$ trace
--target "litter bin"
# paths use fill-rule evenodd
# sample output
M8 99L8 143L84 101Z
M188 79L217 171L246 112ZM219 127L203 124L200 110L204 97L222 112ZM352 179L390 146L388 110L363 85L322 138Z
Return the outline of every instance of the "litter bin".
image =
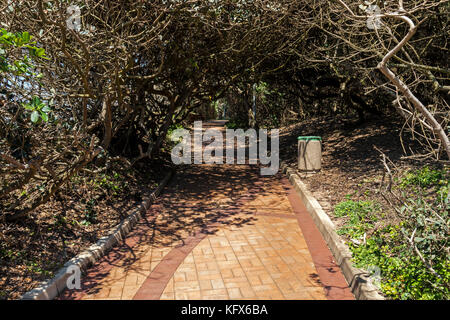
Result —
M321 170L322 146L322 138L318 136L299 136L298 139L298 170L306 172L316 172Z

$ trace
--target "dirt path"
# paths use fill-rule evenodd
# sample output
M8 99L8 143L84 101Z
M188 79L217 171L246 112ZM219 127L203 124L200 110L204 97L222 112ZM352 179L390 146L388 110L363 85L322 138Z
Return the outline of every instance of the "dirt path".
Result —
M191 165L179 171L160 197L151 207L135 229L129 235L121 246L114 249L82 276L82 290L66 290L61 299L354 299L341 273L308 213L288 181L281 175L261 177L257 166L241 165Z

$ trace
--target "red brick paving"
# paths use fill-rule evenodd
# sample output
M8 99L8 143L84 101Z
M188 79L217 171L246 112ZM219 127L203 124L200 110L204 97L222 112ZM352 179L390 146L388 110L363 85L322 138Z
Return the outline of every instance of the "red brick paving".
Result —
M280 175L261 178L258 167L245 165L195 165L179 172L163 193L121 245L114 249L97 263L82 277L82 290L66 290L59 299L354 299L347 284L311 217L288 181Z
M337 300L343 299L348 300L354 298L343 275L334 260L334 258L321 234L309 213L297 194L295 190L290 184L287 178L283 178L282 181L284 185L288 186L288 197L291 204L297 217L298 222L301 228L306 241L321 282L324 287L326 295L328 299Z

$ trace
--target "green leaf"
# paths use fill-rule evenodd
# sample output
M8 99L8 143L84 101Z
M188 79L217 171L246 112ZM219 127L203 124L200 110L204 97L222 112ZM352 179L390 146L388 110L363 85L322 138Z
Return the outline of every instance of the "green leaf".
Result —
M43 121L46 122L48 121L48 115L46 113L42 112L40 114Z
M44 58L45 56L45 49L43 48L37 48L35 51L36 56L40 58Z
M28 104L22 104L22 105L26 110L30 110L31 111L35 110L35 109L32 105Z
M42 109L41 111L45 113L49 113L51 110L49 106L45 105Z
M32 112L31 116L31 120L34 124L35 123L39 120L39 113L38 111L34 111L35 112Z

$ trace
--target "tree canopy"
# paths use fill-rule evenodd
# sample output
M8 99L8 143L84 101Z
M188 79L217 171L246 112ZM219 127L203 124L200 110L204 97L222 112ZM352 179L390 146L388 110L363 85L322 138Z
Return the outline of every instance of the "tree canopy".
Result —
M169 130L205 107L210 108L216 101L227 101L235 115L248 124L255 84L263 103L258 104L256 126L278 125L316 114L356 114L362 122L366 113L381 114L396 111L403 116L408 127L424 145L424 152L436 158L444 158L448 154L449 88L449 66L447 41L449 30L449 2L440 0L414 1L356 1L260 0L186 1L164 0L7 1L0 0L0 73L2 105L0 112L0 157L1 161L0 210L11 220L18 219L49 199L65 182L96 159L104 159L103 163L117 160L131 165L157 155ZM386 78L380 70L383 60L392 72ZM25 199L19 195L25 185L34 191ZM406 95L397 79L415 96ZM414 35L409 39L410 26L409 21L413 23Z

